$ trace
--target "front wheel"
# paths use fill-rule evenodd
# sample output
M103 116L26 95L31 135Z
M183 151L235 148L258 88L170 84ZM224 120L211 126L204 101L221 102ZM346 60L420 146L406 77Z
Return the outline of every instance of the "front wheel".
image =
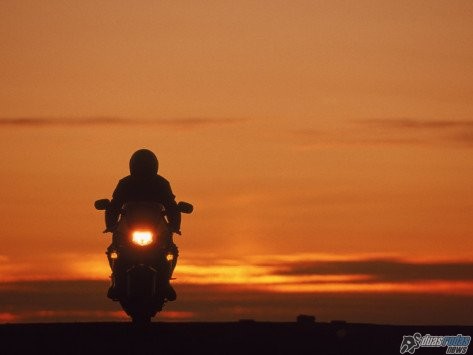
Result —
M151 316L141 315L135 314L137 315L132 315L132 321L133 325L138 326L145 326L149 325L151 321Z

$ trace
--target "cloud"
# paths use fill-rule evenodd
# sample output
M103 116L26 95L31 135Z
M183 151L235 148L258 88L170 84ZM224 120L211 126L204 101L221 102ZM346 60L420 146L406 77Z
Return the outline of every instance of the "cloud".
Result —
M241 118L217 118L195 117L184 118L162 119L142 119L114 117L87 117L71 118L49 117L16 117L14 118L0 118L0 128L23 127L37 128L52 127L83 127L106 126L155 126L179 129L189 129L202 128L212 126L217 126L237 124L247 121Z
M473 147L473 128L472 130L461 132L456 133L455 135L451 137L454 140L460 143L463 143L467 145L472 145Z
M329 146L375 146L384 145L388 146L409 145L413 146L428 145L458 145L469 148L473 147L473 120L447 120L425 119L395 118L381 118L377 119L365 119L353 121L347 125L340 125L336 128L321 130L309 128L291 131L292 138L297 141L297 148L304 150Z
M390 119L373 119L361 120L356 123L377 131L379 133L390 133L393 137L397 137L401 136L408 137L415 139L420 143L429 143L433 144L444 143L454 143L473 147L473 120L434 120L436 119L427 120L403 118L394 118Z
M473 120L424 120L404 118L395 118L391 119L369 119L357 121L361 124L368 125L383 128L398 129L413 130L423 130L468 129L473 129Z
M473 262L413 262L391 259L374 259L372 260L351 260L329 261L312 261L287 263L279 267L275 272L280 275L304 276L313 275L364 275L369 278L351 282L388 282L393 283L419 281L462 281L473 282Z
M244 289L250 291L263 291L277 293L299 293L318 294L334 292L383 293L417 293L445 295L462 294L473 295L473 262L465 261L409 261L384 257L372 258L368 257L336 258L322 260L315 257L308 256L304 259L296 258L292 260L263 257L258 260L221 260L215 259L211 265L190 261L182 261L176 270L175 276L182 282L191 285L203 285L219 287L226 289Z
M393 135L389 132L379 132L375 133L370 130L363 129L363 130L343 127L333 131L324 131L309 129L301 129L292 132L292 137L296 142L297 148L301 150L308 150L316 148L335 146L374 146L385 145L389 146L394 145L417 145L425 142L418 137Z
M303 283L310 287L311 292L326 292L335 289L379 290L396 287L405 283L405 292L430 290L420 283L431 282L430 292L447 293L457 291L442 288L447 283L463 283L463 292L473 293L473 260L407 260L391 255L359 255L347 256L333 255L293 254L283 256L277 255L268 255L244 257L240 259L220 259L216 257L195 256L181 259L175 273L176 278L187 284L231 286L258 289L277 289L283 292ZM81 255L66 254L52 256L43 260L38 260L34 263L23 260L0 263L0 290L4 289L8 283L23 281L69 281L86 279L100 281L106 279L110 272L108 264L102 255ZM56 272L59 266L62 271L61 275ZM208 258L212 258L212 264L208 264Z

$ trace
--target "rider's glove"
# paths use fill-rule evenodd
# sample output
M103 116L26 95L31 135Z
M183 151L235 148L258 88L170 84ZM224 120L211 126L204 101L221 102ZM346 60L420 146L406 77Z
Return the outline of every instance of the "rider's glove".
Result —
M116 231L117 227L117 225L109 227L108 227L102 232L105 233L114 233Z

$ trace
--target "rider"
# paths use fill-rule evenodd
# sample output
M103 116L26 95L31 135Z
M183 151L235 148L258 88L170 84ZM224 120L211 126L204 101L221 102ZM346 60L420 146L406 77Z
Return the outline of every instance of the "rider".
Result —
M118 225L118 220L122 206L128 202L136 201L157 202L164 206L166 215L168 219L171 232L180 234L181 215L176 202L169 183L166 179L157 174L158 170L158 162L157 158L153 152L147 149L140 149L133 154L129 162L130 175L120 180L114 192L110 205L106 211L105 218L107 231L114 232L114 240L118 237L116 232ZM174 255L171 274L177 264L178 251L177 247L173 242L171 237L170 250ZM176 292L168 281L166 297L170 302L176 300ZM117 291L111 288L109 292L111 299Z

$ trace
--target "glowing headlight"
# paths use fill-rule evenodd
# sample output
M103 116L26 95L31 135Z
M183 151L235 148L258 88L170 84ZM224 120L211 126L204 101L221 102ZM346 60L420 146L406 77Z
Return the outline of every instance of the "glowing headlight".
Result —
M141 246L145 246L151 244L153 241L153 233L150 231L134 231L132 234L132 239L133 243L134 243Z
M115 260L116 259L118 258L118 253L116 251L112 251L110 254L110 258Z

